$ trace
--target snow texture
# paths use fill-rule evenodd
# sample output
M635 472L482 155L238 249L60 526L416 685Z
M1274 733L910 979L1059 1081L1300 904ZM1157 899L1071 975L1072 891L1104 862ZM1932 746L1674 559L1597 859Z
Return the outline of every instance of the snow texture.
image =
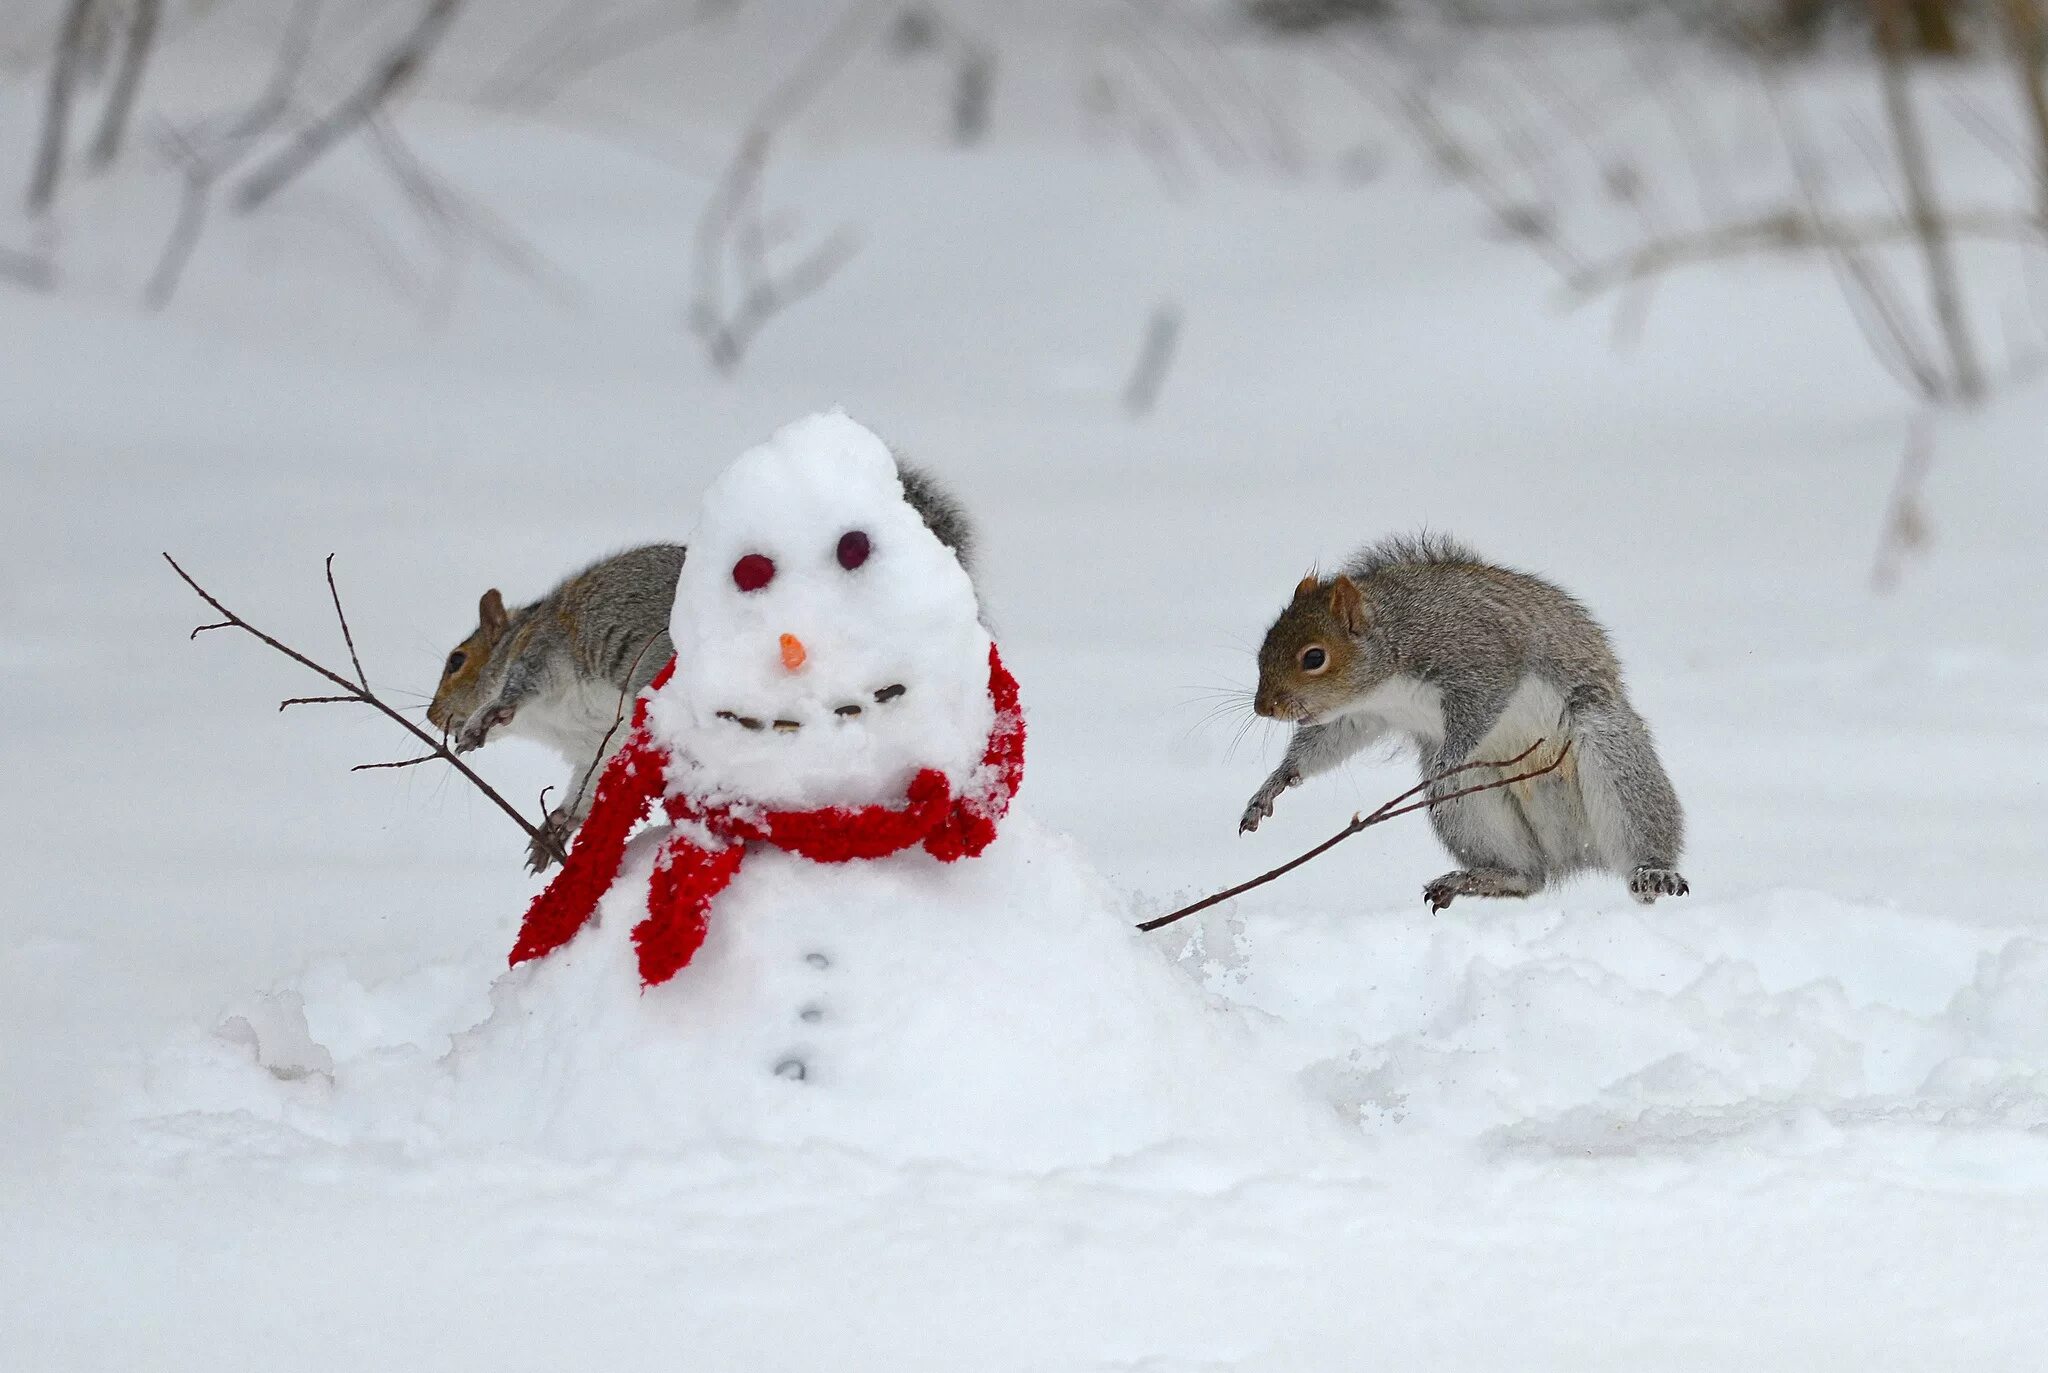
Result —
M1154 1150L1210 1157L1223 1170L1339 1162L1337 1114L1293 1081L1232 1012L1206 1005L1201 993L1133 932L1124 905L1068 843L1017 815L982 858L943 865L921 854L824 866L772 851L757 853L718 903L705 948L673 980L641 993L628 932L643 909L653 844L643 841L590 926L559 952L498 975L480 1022L474 992L498 971L484 960L442 980L460 991L437 1022L421 1019L423 984L416 975L388 989L330 980L272 996L158 1066L148 1101L161 1116L231 1109L333 1146L388 1144L423 1153L512 1147L567 1161L661 1154L738 1141L767 1146L834 1145L893 1162L935 1161L1021 1171L1100 1164Z

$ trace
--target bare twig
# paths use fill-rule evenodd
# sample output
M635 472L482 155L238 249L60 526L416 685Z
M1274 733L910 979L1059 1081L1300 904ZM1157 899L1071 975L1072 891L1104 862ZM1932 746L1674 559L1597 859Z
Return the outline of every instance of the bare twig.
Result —
M1879 263L1865 253L1861 244L1839 240L1828 244L1828 261L1835 272L1853 316L1878 360L1902 382L1930 399L1939 397L1943 386L1937 365ZM1758 66L1763 89L1784 143L1796 185L1811 222L1827 223L1833 218L1825 203L1825 175L1791 99L1782 89L1775 67L1768 60Z
M352 766L350 771L355 772L386 769L401 769L439 760L444 755L438 751L410 758L386 762L366 763Z
M1905 0L1872 0L1879 38L1881 86L1907 199L1924 262L1932 308L1949 352L1953 392L1963 400L1975 400L1983 394L1983 376L1969 329L1959 278L1933 178L1932 165L1909 88L1909 11Z
M977 143L984 137L988 129L996 84L997 64L995 53L984 45L965 40L956 64L951 105L952 130L955 142L965 147Z
M248 108L232 119L219 137L202 141L201 132L166 131L165 140L184 170L184 184L178 214L142 295L145 308L158 311L169 304L204 232L216 184L251 151L256 143L288 112L318 24L322 0L298 0L286 23L277 60L263 90Z
M1932 537L1922 492L1933 454L1931 423L1924 414L1915 421L1909 433L1887 508L1871 577L1872 588L1882 594L1895 589L1907 558L1925 547Z
M1426 795L1445 781L1479 769L1492 768L1503 772L1531 757L1546 741L1540 738L1519 754L1506 760L1469 762L1437 773L1391 799L1369 814L1355 816L1343 830L1292 860L1247 881L1166 914L1137 924L1139 931L1152 931L1241 895L1289 873L1364 830L1420 810L1428 810L1463 797L1523 782L1545 775L1561 766L1572 749L1567 739L1550 761L1539 767L1437 795Z
M644 52L663 41L717 18L735 7L736 0L700 0L686 7L673 0L658 0L626 14L603 13L589 0L573 0L480 86L477 98L485 103L507 109L538 110L554 100L571 83L615 59Z
M692 296L686 317L718 369L727 373L737 366L761 329L773 318L826 284L854 253L858 240L849 229L840 229L778 275L765 262L766 229L760 194L767 164L780 133L873 41L890 12L875 0L855 0L758 107L700 217L695 234ZM728 302L727 270L736 269L743 279L738 299Z
M421 159L387 117L375 116L366 127L371 147L417 215L441 237L447 252L463 246L475 246L501 266L558 302L572 302L579 292L570 276L495 214L473 200Z
M326 116L306 128L273 157L250 173L235 190L234 207L243 214L255 210L338 144L368 123L384 104L415 81L456 16L462 0L428 0L416 24L382 60L362 85Z
M132 6L121 59L90 149L89 160L94 168L105 168L118 159L136 100L153 53L162 9L162 0L128 0Z
M2020 84L2022 102L2027 111L2033 131L2033 153L2037 214L2048 224L2048 19L2044 19L2040 0L2002 0L1998 6L2004 26L2005 40Z
M359 685L365 693L369 690L368 683L353 641L352 633L341 604L333 572L333 563L335 555L330 553L325 560L325 575L331 599Z
M1910 217L1883 216L1841 219L1817 219L1807 213L1789 209L1750 220L1726 224L1697 233L1653 239L1618 257L1590 264L1569 277L1566 288L1574 297L1585 298L1678 269L1747 254L1799 250L1840 251L1917 238L1922 228ZM1948 236L2045 243L2040 225L2029 216L2005 210L1971 210L1943 215L1943 227Z
M58 37L58 46L52 58L40 143L26 198L26 207L31 214L40 214L51 208L60 182L68 143L71 108L87 34L96 0L70 0Z
M1445 175L1469 190L1498 224L1529 245L1560 276L1568 280L1584 268L1579 256L1558 232L1548 206L1517 194L1441 115L1429 87L1427 74L1416 74L1407 62L1397 72L1384 72L1356 45L1322 44L1329 50L1328 70L1410 130L1424 151ZM1543 194L1537 169L1530 169L1539 197Z
M664 630L649 637L635 654L622 684L615 713L615 718L603 737L591 761L581 776L575 796L580 797L585 794L600 765L605 759L613 739L626 720L632 692L631 684L647 651Z
M1144 416L1152 410L1172 363L1182 325L1182 311L1170 301L1157 306L1151 314L1140 350L1123 392L1123 403L1126 413L1135 418Z
M558 842L552 839L471 769L447 745L376 695L364 682L352 681L245 621L208 592L166 552L162 555L177 575L223 619L216 623L199 626L193 634L212 629L239 628L277 652L343 689L340 696L292 698L280 704L280 709L295 703L342 702L368 705L405 730L429 750L424 756L394 763L361 765L354 769L409 766L436 759L449 764L519 826L533 843L553 853L558 860L565 857ZM335 607L347 634L346 621L336 594ZM360 663L355 664L360 678Z

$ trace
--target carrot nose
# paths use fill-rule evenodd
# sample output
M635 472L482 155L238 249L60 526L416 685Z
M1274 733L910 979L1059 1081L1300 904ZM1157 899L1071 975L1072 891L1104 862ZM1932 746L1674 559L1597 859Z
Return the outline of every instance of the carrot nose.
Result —
M807 659L807 651L801 640L792 634L785 633L780 636L779 643L781 659L787 671L794 672L802 668Z

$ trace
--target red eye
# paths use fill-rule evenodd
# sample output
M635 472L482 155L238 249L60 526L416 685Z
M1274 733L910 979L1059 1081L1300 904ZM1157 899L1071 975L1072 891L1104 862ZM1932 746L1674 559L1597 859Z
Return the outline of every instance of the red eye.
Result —
M737 587L744 592L754 592L766 587L772 580L776 571L774 562L764 554L752 553L742 557L733 565L732 576Z
M870 538L862 531L854 530L844 534L837 544L837 559L842 567L850 571L862 566L871 554Z

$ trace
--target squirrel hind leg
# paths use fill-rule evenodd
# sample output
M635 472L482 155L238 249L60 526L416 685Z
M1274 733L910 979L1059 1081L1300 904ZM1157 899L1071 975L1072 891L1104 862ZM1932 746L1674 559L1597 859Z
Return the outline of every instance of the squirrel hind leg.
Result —
M1684 881L1676 872L1683 841L1683 809L1656 753L1647 725L1625 702L1601 694L1581 693L1574 699L1571 713L1574 744L1580 756L1580 777L1588 824L1602 866L1629 880L1638 900L1654 900L1657 895L1681 895ZM1638 890L1637 873L1666 874L1666 878L1643 879L1648 885ZM1670 890L1673 881L1681 890Z
M1458 869L1426 884L1423 895L1432 913L1442 912L1459 896L1474 896L1512 898L1527 897L1542 888L1542 878L1495 868Z

